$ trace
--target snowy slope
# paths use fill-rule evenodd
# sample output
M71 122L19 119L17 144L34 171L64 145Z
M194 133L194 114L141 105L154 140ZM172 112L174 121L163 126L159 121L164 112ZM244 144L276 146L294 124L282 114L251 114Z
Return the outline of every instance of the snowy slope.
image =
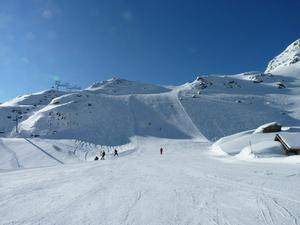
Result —
M47 106L35 113L27 120L20 124L20 131L23 136L29 136L32 134L52 138L71 138L104 145L119 145L128 143L131 137L137 135L176 138L188 138L202 136L192 123L175 95L171 93L166 93L146 95L109 95L96 93L88 91L82 91L80 94L76 93L65 95L55 99Z
M45 140L34 139L8 138L0 138L0 171L8 170L29 168L36 167L53 166L62 164L69 163L79 162L79 158L74 154L75 145L74 141L57 141L53 142Z
M119 78L113 78L106 81L103 81L95 83L88 88L86 89L95 92L104 94L117 95L142 94L148 94L161 93L170 91L170 89L156 85L152 84L143 83L136 81L134 82Z
M106 151L108 158L112 157L114 148L117 148L121 157L132 153L136 151L137 145L136 140L131 140L130 144L115 146L95 145L93 143L69 139L59 139L61 140L53 139L27 138L0 138L0 171L7 171L19 169L25 169L39 167L43 167L63 165L94 160L95 156L100 156L101 151Z
M261 73L245 73L232 76L216 76L200 77L193 82L167 89L163 88L159 89L155 86L151 89L148 84L145 88L139 83L121 80L110 80L82 91L63 95L52 100L50 104L37 111L20 124L21 134L28 137L33 134L49 138L67 138L80 139L98 144L113 145L126 144L134 135L174 138L205 137L211 140L248 129L253 129L262 124L272 121L278 121L286 125L292 125L299 122L299 116L292 115L297 109L290 111L295 107L292 97L299 94L289 94L298 83L293 83L293 79L285 77L284 84L287 88L278 88L278 84L283 82L283 76L272 76ZM143 89L151 93L142 93Z
M287 125L299 124L300 117L292 117L289 110L294 107L294 102L290 100L289 88L280 89L275 85L281 80L282 76L271 76L259 73L245 73L232 76L214 76L200 77L193 82L185 85L181 88L178 94L181 103L192 120L202 134L206 137L211 140L246 130L253 129L262 124L273 121L277 121ZM263 81L259 83L253 82L253 75ZM286 78L285 85L292 85L292 81Z
M224 224L244 225L263 224L286 225L298 225L300 220L300 207L299 184L300 178L299 165L287 163L268 164L256 162L249 163L224 159L217 160L207 154L208 143L195 142L188 140L172 140L152 138L139 138L140 147L136 153L118 159L70 165L14 171L0 174L0 216L2 224L35 225L39 224L100 225L130 224L135 225L145 224L152 225L184 224L191 225L202 224L209 225ZM165 154L161 157L158 150L161 144L165 147Z
M26 120L31 115L35 112L49 104L53 99L62 95L66 93L64 92L53 90L47 90L49 91L44 91L37 93L25 95L23 96L19 96L11 100L0 105L0 136L6 136L10 135L12 131L14 131L16 124L15 120L17 116L20 122Z
M13 99L2 104L1 106L14 106L29 105L33 106L46 105L50 103L53 99L62 95L66 93L65 92L54 90L46 90L48 91L44 91L36 93L20 96L17 97Z

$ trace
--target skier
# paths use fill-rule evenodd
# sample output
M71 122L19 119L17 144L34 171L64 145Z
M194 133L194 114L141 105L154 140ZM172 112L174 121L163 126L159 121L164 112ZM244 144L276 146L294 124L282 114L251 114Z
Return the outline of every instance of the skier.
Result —
M163 153L163 148L161 146L160 151L161 156Z
M101 160L105 160L105 151L103 151L101 156Z
M119 157L117 149L115 149L114 152L114 156L118 156Z

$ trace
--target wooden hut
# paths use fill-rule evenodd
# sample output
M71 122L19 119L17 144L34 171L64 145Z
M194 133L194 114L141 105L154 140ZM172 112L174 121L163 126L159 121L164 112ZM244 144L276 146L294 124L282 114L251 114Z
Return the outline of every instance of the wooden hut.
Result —
M279 133L281 134L276 134L275 141L279 141L282 145L286 154L286 155L295 154L300 154L300 133Z

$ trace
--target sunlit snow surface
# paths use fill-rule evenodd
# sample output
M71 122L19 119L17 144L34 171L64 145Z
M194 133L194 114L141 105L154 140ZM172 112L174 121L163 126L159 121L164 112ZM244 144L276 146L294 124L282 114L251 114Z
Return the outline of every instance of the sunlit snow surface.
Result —
M150 138L139 138L139 146L134 153L118 158L110 157L103 161L58 165L54 167L40 168L13 171L0 174L0 207L1 224L118 224L250 224L299 224L300 210L299 183L300 179L299 164L291 163L275 163L247 162L234 159L216 158L208 153L209 144L202 140L177 140ZM160 156L159 151L160 146L164 147L164 154Z

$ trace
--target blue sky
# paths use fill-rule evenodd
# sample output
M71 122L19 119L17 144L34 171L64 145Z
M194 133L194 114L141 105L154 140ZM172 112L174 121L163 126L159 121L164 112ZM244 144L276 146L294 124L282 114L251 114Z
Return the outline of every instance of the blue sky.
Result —
M218 73L223 74L233 74L245 71L258 70L264 70L268 61L293 41L300 38L299 22L300 18L300 0L185 0L153 0L149 1L137 0L127 1L121 0L0 0L0 102L14 97L18 95L51 88L54 76L59 76L62 81L85 87L94 82L107 79L116 76L127 79L162 84L180 84L194 79L197 75Z

